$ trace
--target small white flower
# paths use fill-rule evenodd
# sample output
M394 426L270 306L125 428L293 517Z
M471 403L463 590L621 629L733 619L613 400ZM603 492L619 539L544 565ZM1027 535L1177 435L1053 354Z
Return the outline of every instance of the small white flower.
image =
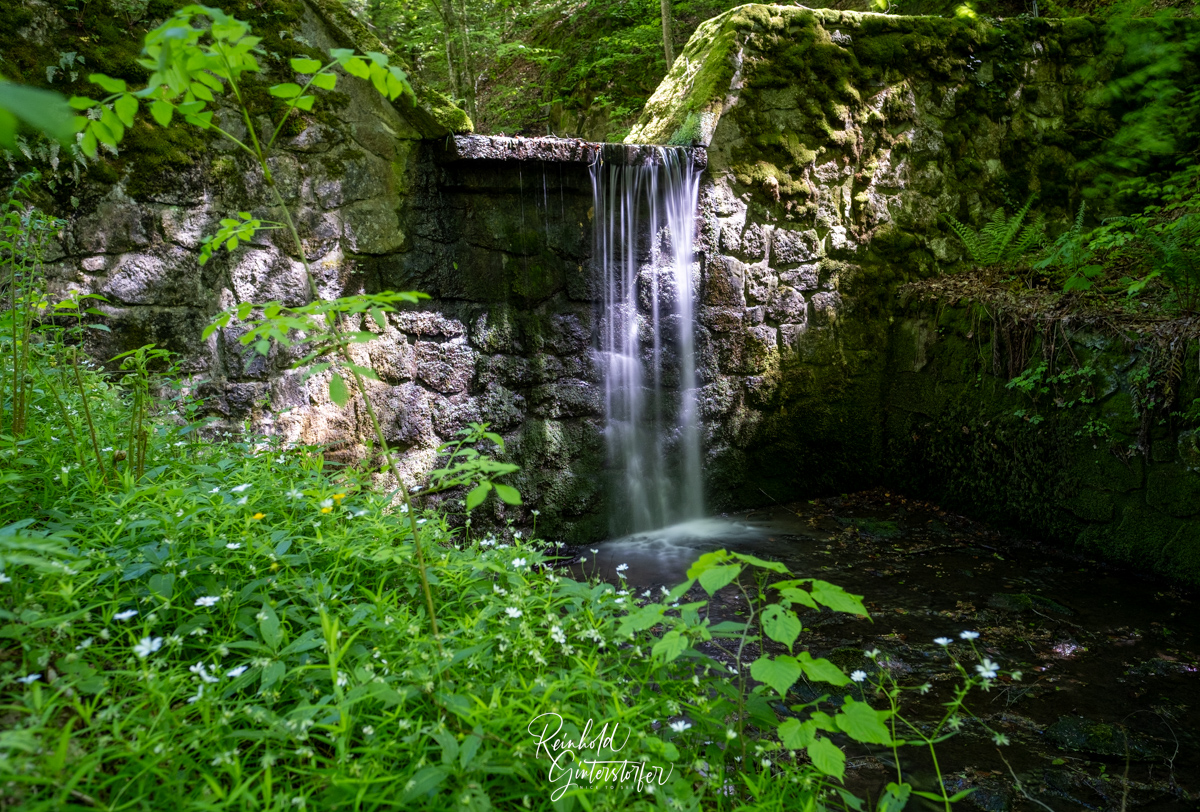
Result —
M94 642L94 638L90 637L82 641L80 644L76 646L75 651L81 651L86 649L90 647Z
M979 638L979 633L974 631L962 631L960 634L960 638L967 640L973 640Z
M252 486L247 483L232 487L231 491L236 493L240 493L250 488Z
M194 605L198 607L210 607L216 604L221 599L216 596L203 596L196 599Z
M138 611L134 609L130 609L117 613L113 618L118 621L125 621L137 615Z
M363 734L368 737L373 736L375 732L373 726L367 725L362 728Z
M738 735L736 731L732 729L727 729L726 734L726 739L731 741L737 738Z
M11 577L7 576L4 572L0 572L0 584L5 584L11 582Z
M163 638L153 638L148 636L141 639L134 647L134 653L141 659L145 659L160 649L163 643Z
M515 619L520 617L524 614L521 609L516 607L507 607L505 610L506 614L511 618Z
M993 737L995 744L999 746L1007 746L1010 742L1006 735L1002 733L996 732Z
M17 682L26 685L31 684L41 678L41 673L33 673L17 679Z
M681 720L670 723L669 727L676 733L681 733L691 728L691 724L685 720Z
M249 669L249 665L241 665L230 670L226 673L226 677L231 678L235 678L239 677Z
M517 569L523 569L527 564L527 560L524 558L515 558L511 563L512 566Z
M303 493L299 490L294 487L285 493L287 497L293 499L299 499L303 498Z
M242 543L232 543L232 542L225 545L227 549L234 550L240 549L242 547Z
M248 501L248 497L244 496L235 501L237 505L246 505Z
M952 642L951 638L945 637L938 637L933 641L938 645L944 647L949 646Z
M975 670L986 680L995 679L999 670L999 665L993 662L989 658L984 658L981 664L976 665Z
M211 494L215 494L220 492L220 488L218 487L214 487L210 492Z
M559 625L554 625L550 631L550 636L553 641L559 644L565 644L566 640L565 634L563 630Z
M875 659L879 657L881 653L878 649L873 649L864 651L864 656L871 659Z
M589 548L591 553L596 554L598 554L598 549L593 548Z
M860 669L854 671L850 676L851 679L856 682L862 682L866 680L867 676L866 672Z
M540 515L540 511L536 509L532 510L531 509L531 514L535 517L539 516Z
M197 663L189 667L189 671L194 674L204 683L212 684L219 681L218 678L209 674L204 663Z

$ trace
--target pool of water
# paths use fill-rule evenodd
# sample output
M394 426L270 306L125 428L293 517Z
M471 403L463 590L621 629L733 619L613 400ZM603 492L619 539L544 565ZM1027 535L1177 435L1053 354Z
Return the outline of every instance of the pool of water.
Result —
M953 683L949 660L933 638L978 630L980 650L1008 670L1023 670L1025 677L974 697L970 708L993 729L1004 733L1013 743L998 749L982 728L971 724L939 749L939 759L954 788L977 788L963 808L1083 810L1125 809L1190 810L1200 808L1200 619L1195 591L1086 559L1068 556L1050 546L989 528L926 504L880 490L699 520L609 541L577 552L573 572L627 585L639 592L684 582L688 567L701 553L726 547L785 563L795 576L822 578L863 596L872 620L828 613L808 614L800 644L850 670L868 665L862 651L877 648L886 667L905 684L933 683L934 691L904 709L910 717L935 718ZM888 750L847 742L852 788L872 796L896 774ZM734 619L744 613L744 601L732 586L718 593L708 609L713 619ZM928 764L913 750L902 761L912 780L929 785Z

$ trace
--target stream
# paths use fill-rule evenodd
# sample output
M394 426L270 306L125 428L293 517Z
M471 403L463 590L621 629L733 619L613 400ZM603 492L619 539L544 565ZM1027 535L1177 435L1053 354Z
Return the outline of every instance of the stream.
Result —
M978 649L1006 669L1023 671L1021 682L998 681L990 692L975 692L967 707L1012 743L1000 750L979 724L968 721L957 736L939 746L938 757L950 791L976 789L958 808L990 810L1191 810L1200 805L1200 627L1194 591L1134 574L1123 568L1067 555L1047 545L1005 533L886 490L871 491L702 519L610 541L578 552L573 571L618 584L617 565L636 591L680 584L690 563L701 553L726 547L785 563L795 576L825 579L863 596L872 620L831 613L801 613L805 628L797 644L850 670L873 668L863 651L878 648L880 664L905 685L933 684L928 696L911 693L903 711L909 719L937 720L956 680L945 651L933 638L979 631ZM890 749L844 741L848 758L847 787L873 799L896 773ZM920 788L932 789L936 779L919 749L900 751L905 777ZM715 595L708 611L714 621L745 617L744 601L732 585ZM958 646L968 670L974 664L968 649ZM760 653L749 646L743 661L751 662Z

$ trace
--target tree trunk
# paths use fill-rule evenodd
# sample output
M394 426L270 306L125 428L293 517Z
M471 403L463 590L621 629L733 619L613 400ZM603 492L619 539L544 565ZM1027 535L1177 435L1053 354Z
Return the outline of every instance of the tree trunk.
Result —
M665 56L668 70L669 71L674 61L672 38L671 13L671 0L660 0L661 15L663 32L663 40Z
M460 4L458 19L463 58L461 65L462 82L468 115L473 121L477 118L476 99L476 78L470 47L469 22L465 0L459 0Z
M457 26L453 4L453 0L428 0L439 18L442 24L447 62L448 78L451 91L452 100L456 101L462 95L459 77L459 72L456 68L455 51L454 42L457 36Z

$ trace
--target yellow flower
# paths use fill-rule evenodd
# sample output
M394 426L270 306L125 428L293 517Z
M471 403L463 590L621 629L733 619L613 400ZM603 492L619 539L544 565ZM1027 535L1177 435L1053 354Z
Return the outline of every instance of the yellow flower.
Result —
M335 494L332 498L340 505L341 501L345 498L346 494L342 493L340 494Z
M326 514L332 511L332 507L322 507L320 511L322 514Z
M252 516L252 520L256 520L255 521L263 519L266 515L258 511L258 513L256 513Z

